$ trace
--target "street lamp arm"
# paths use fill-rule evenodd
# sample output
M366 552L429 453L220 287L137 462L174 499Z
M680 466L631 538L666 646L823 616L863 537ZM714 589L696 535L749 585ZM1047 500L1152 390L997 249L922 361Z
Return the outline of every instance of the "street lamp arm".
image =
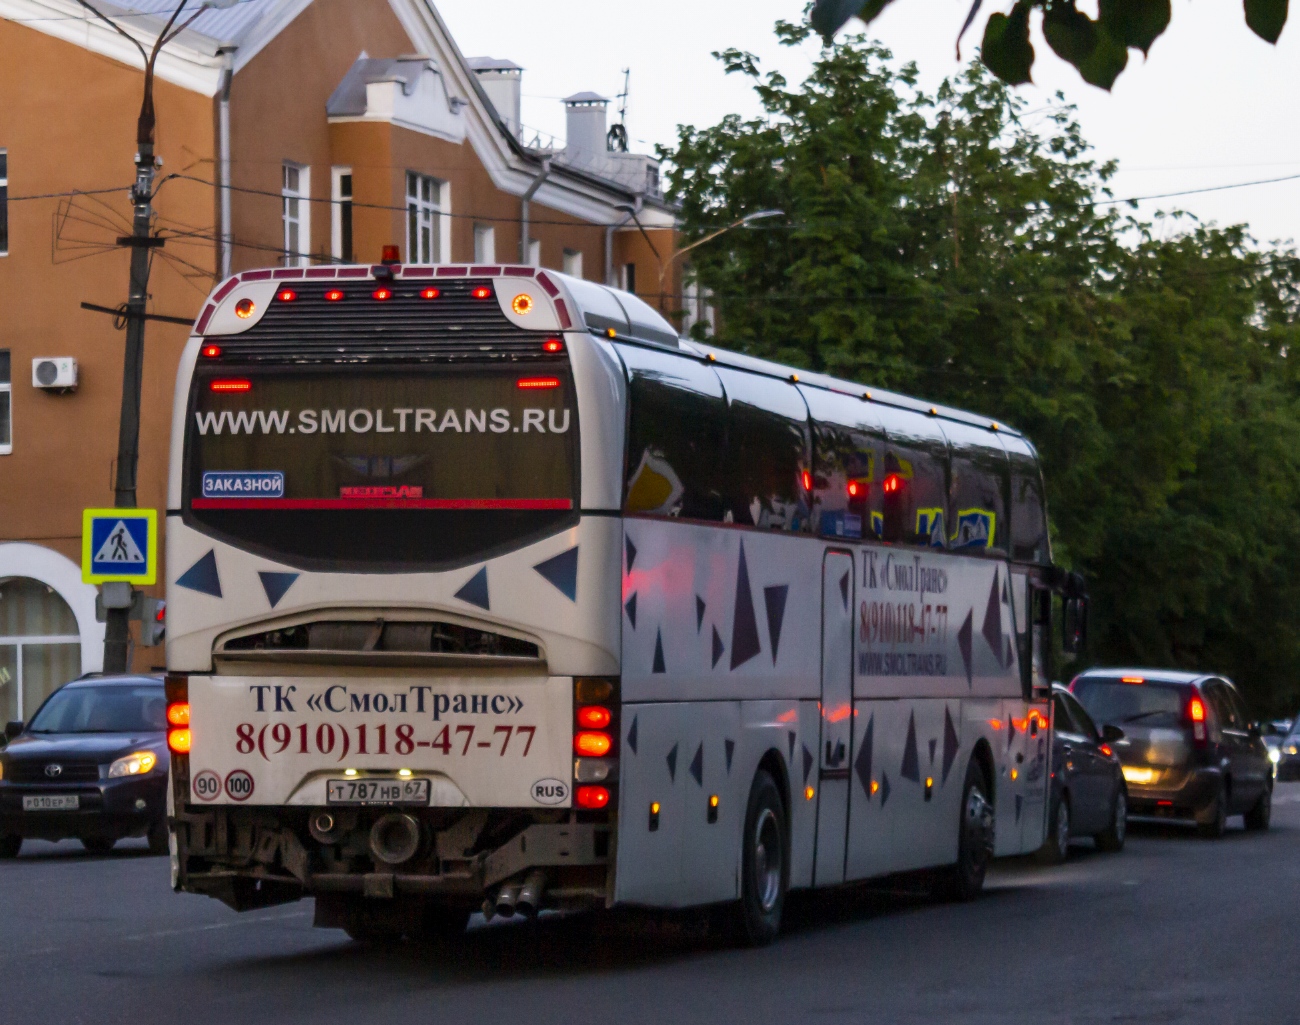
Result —
M778 216L784 216L784 211L778 210L767 210L753 213L744 216L734 222L715 231L696 242L675 251L662 266L660 278L661 284L666 273L676 259L734 229L757 220Z

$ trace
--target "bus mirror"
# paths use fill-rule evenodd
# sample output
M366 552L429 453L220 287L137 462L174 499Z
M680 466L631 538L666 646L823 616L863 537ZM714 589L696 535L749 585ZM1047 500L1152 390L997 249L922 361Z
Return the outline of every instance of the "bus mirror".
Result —
M1083 650L1086 639L1087 599L1075 597L1066 599L1063 604L1062 629L1063 633L1062 642L1063 651L1069 654L1077 654Z

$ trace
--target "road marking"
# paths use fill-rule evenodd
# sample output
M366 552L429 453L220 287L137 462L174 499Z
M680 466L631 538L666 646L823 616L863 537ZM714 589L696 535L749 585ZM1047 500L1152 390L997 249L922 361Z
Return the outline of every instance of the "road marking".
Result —
M307 917L308 912L296 912L287 914L254 918L242 918L234 921L213 923L200 926L162 930L120 937L124 941L140 941L162 937L198 933L247 924L255 924Z

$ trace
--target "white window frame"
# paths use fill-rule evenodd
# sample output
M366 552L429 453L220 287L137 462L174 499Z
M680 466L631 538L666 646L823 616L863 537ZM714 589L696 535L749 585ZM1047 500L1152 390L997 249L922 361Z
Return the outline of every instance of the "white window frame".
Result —
M355 241L355 223L353 219L353 200L355 185L350 167L334 166L331 171L331 255L336 262L356 262ZM349 227L351 253L345 255L344 236L344 227L345 219ZM347 178L347 192L343 190Z
M563 252L562 270L565 274L579 279L583 278L583 251L566 248Z
M474 228L474 247L473 262L480 264L491 264L496 262L495 249L495 226L477 225Z
M311 237L310 210L310 167L287 161L282 165L282 187L283 261L285 266L307 267L310 262ZM290 189L290 171L298 172L297 189ZM295 227L297 232L297 249L293 247L292 235Z
M4 379L0 379L0 395L5 395L7 399L4 415L8 418L7 429L8 443L0 442L0 455L7 455L12 453L13 429L12 402L12 365ZM11 365L12 355L10 350L1 350L7 355Z
M434 264L450 262L450 183L408 169L406 176L406 262L414 264Z
M8 185L7 166L8 150L0 147L0 162L4 165L0 170L0 223L4 228L3 234L0 240L0 257L7 256L9 252L8 237L9 228L8 209Z

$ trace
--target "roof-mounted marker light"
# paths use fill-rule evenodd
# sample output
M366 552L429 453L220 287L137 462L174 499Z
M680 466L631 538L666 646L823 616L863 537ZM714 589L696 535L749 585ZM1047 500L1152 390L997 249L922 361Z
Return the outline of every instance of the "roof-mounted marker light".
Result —
M393 293L391 289L381 287L372 291L372 299L379 301L385 301L393 297Z
M1138 676L1127 676L1121 678L1121 682L1128 684L1143 684L1145 681L1144 677Z
M236 304L234 308L236 316L242 319L247 319L252 316L256 308L256 306L252 299L246 298L242 298Z
M277 300L284 302L294 302L297 298L297 292L291 288L284 287L278 291L276 296Z
M534 390L555 388L560 386L560 380L555 377L526 377L517 379L517 388L524 390Z
M611 339L615 339L617 336L617 331L613 328L608 328L606 331L606 336Z
M344 299L344 293L341 289L331 288L324 293L324 298L326 301L335 302L340 301Z
M381 263L386 264L401 264L400 246L391 244L382 246L381 255Z
M492 297L492 289L487 286L478 286L471 291L471 295L474 299L481 300L485 300Z
M220 346L213 344L205 344L200 351L202 356L208 358L215 358L220 357L222 351Z
M513 298L511 305L513 312L521 316L529 315L534 307L534 301L531 295L527 293L520 293Z
M562 352L564 348L563 343L558 339L548 339L542 345L543 351L552 354Z
M216 393L242 393L251 391L251 381L247 379L215 379L210 382L210 391Z
M439 298L441 294L440 290L435 287L426 287L420 293L420 298L427 300L431 300Z

